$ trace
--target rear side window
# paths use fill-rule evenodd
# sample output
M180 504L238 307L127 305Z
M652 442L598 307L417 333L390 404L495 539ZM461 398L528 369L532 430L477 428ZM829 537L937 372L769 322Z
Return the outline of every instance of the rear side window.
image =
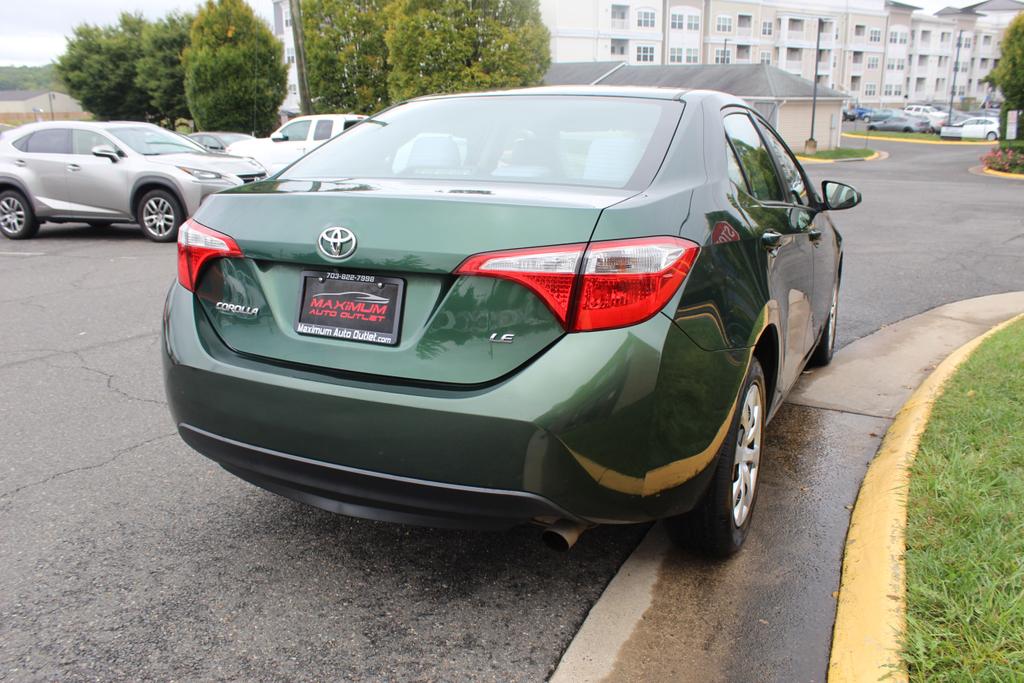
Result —
M727 135L737 153L741 165L749 182L750 190L754 197L762 201L782 201L781 186L777 172L769 152L749 117L742 113L733 113L725 116L723 121Z
M15 148L23 152L27 151L27 146L31 135L27 135L15 140L12 144Z
M330 120L318 120L315 125L313 139L316 140L322 140L329 139L331 136L333 122Z
M38 153L67 154L71 153L70 134L70 129L46 129L34 132L28 139L25 151L29 153Z
M795 161L775 132L762 124L761 128L764 133L764 138L767 142L783 174L784 185L787 193L786 201L805 205L809 204L807 188L802 175Z

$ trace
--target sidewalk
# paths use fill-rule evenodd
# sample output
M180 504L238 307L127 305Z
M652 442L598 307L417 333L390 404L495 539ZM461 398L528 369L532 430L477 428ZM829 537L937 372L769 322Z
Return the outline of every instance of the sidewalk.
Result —
M592 681L825 680L843 549L852 504L867 466L893 417L913 390L945 356L965 342L1024 309L1024 292L978 298L943 306L884 328L843 348L830 367L807 374L769 427L765 465L755 526L744 550L728 562L714 563L671 547L660 525L655 526L596 603L551 679L553 683Z

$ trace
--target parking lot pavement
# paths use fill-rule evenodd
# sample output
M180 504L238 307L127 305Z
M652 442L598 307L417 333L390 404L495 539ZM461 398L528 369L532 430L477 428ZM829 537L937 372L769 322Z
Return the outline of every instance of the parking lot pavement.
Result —
M174 246L149 243L132 227L96 231L82 227L44 226L36 240L0 243L0 600L0 679L347 679L536 681L551 671L594 601L642 536L646 527L601 528L587 533L568 555L547 552L531 528L493 534L421 529L338 518L274 496L235 479L184 446L175 435L164 401L158 362L159 322L164 294L174 275ZM907 144L885 162L816 166L811 174L852 182L865 192L864 207L835 216L847 241L839 339L844 342L945 301L1021 287L1018 265L1024 255L1021 196L1010 184L966 174L975 151ZM814 449L833 448L839 437L803 418L802 409L788 409L772 432L794 467L821 468ZM762 494L762 521L798 519L807 496L792 492L786 468L780 465ZM780 591L800 589L799 555L818 549L807 540L778 550ZM761 525L748 552L793 538L786 529ZM731 568L705 572L709 586L725 586ZM728 604L720 587L706 592L705 605ZM722 608L718 618L745 618L743 612ZM801 435L787 435L784 426L801 422Z

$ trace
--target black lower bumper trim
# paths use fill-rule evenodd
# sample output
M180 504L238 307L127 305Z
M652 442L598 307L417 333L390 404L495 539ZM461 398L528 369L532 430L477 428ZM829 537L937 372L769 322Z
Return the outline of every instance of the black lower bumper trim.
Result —
M542 518L577 519L545 498L528 492L465 486L415 479L363 470L288 454L237 441L182 423L178 427L183 440L200 453L216 462L234 475L272 492L334 513L375 520L438 527L500 529Z

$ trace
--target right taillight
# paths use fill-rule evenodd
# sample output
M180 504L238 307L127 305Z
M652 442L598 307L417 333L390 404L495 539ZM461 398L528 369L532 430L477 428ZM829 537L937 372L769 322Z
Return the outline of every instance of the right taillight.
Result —
M196 282L203 267L209 260L216 258L243 257L243 253L237 244L231 237L202 225L189 218L180 226L178 236L178 251L177 270L179 283L190 291L195 291Z
M549 307L564 327L571 331L589 331L628 326L649 319L665 306L685 279L699 251L698 244L674 237L645 238L567 245L478 254L470 257L455 270L456 274L492 277L514 281L531 290Z

